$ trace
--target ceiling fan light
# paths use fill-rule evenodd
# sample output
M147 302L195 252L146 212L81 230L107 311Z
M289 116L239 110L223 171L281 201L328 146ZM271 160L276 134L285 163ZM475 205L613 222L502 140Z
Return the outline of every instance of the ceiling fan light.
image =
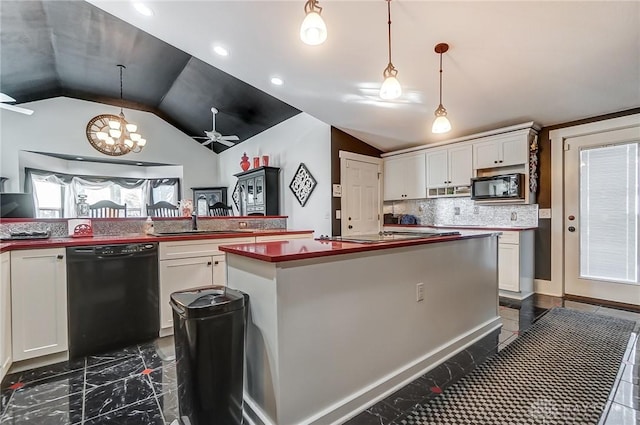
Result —
M120 127L120 122L116 120L110 120L109 122L109 126L111 129L118 130Z
M130 139L136 142L140 140L141 139L141 135L137 133L130 133Z
M103 140L105 140L109 137L108 133L101 131L99 132L97 132L96 135L97 139L105 141Z
M111 129L109 130L109 134L112 138L116 139L120 137L122 133L121 132L120 130L115 129Z
M302 23L300 30L300 38L305 44L312 45L319 45L326 41L327 35L327 30L326 25L320 14L314 10L307 13L307 14Z
M380 89L380 93L379 94L382 99L387 100L392 100L397 98L401 96L402 92L402 88L397 78L393 76L388 76L384 81Z
M131 133L136 132L137 128L137 124L127 123L126 126L127 131Z
M134 144L134 142L133 141L129 139L125 139L124 142L125 146L129 147L127 148L132 148Z
M147 139L142 138L138 140L137 143L138 146L143 147L145 146L147 141L145 140Z

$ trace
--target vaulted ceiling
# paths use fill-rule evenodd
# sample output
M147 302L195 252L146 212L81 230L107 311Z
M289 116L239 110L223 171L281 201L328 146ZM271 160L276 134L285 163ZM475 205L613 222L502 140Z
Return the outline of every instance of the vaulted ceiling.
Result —
M225 135L235 134L243 141L300 112L295 108L256 88L127 23L88 3L77 1L3 1L0 5L0 92L11 95L20 103L60 96L65 96L120 105L119 64L125 64L123 90L124 106L153 112L190 136L204 136L204 131L212 128L212 105L219 110L216 120L216 130ZM210 147L218 153L227 148L223 145L213 142Z

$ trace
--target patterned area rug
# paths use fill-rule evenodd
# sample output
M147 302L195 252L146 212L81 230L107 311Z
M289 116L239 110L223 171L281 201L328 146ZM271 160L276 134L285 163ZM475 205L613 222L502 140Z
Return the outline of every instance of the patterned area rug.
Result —
M511 424L580 425L597 424L604 409L622 360L631 333L635 326L634 322L611 317L559 308L555 308L536 322L533 327L511 344L443 393L426 404L417 406L415 410L399 422L404 425L455 425L460 424L503 425Z

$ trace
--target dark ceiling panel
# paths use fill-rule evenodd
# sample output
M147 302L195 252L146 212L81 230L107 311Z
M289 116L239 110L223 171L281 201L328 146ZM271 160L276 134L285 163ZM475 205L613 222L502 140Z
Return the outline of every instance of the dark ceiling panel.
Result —
M224 135L236 135L243 141L299 113L300 111L264 92L218 69L211 66L196 58L192 58L169 91L160 105L160 110L180 122L188 122L189 136L203 136L203 129L211 130L212 122L211 106L220 110L216 117L216 130ZM224 146L214 142L213 150L222 151Z
M59 96L66 96L149 111L154 113L186 134L192 136L204 135L204 131L211 130L211 107L215 106L220 111L216 118L216 130L226 135L235 134L243 141L299 113L297 109L214 67L205 63L86 2L74 1L14 1L0 0L0 91L16 98L19 103ZM119 101L119 71L116 64L127 66L123 73L123 102ZM228 148L218 143L211 143L210 148L218 153Z
M15 98L19 103L60 95L60 87L56 71L54 52L50 36L51 32L42 2L36 1L0 1L0 77L1 91Z

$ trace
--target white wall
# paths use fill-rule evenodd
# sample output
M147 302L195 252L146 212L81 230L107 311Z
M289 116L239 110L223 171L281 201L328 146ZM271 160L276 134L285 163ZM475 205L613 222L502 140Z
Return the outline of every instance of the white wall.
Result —
M96 158L113 158L100 153L91 146L87 140L85 130L88 121L95 116L102 114L118 114L120 109L114 106L63 97L59 97L20 105L35 111L33 115L28 116L0 109L0 175L11 179L5 183L5 191L23 191L22 179L19 161L19 151L29 151L58 153ZM216 186L218 178L218 155L204 147L154 114L135 110L124 109L124 113L128 121L136 123L148 143L142 152L130 154L115 158L132 161L152 162L183 166L183 197L192 198L190 187Z
M329 125L305 113L301 113L251 138L237 146L226 150L219 155L220 173L220 184L229 188L229 200L237 179L233 175L243 171L240 167L241 157L245 151L250 160L255 156L270 155L269 166L281 167L280 176L281 202L280 214L288 216L287 224L289 229L302 230L314 230L316 236L323 234L329 235L331 231L331 131ZM305 206L302 208L288 187L301 161L305 165L318 183Z

